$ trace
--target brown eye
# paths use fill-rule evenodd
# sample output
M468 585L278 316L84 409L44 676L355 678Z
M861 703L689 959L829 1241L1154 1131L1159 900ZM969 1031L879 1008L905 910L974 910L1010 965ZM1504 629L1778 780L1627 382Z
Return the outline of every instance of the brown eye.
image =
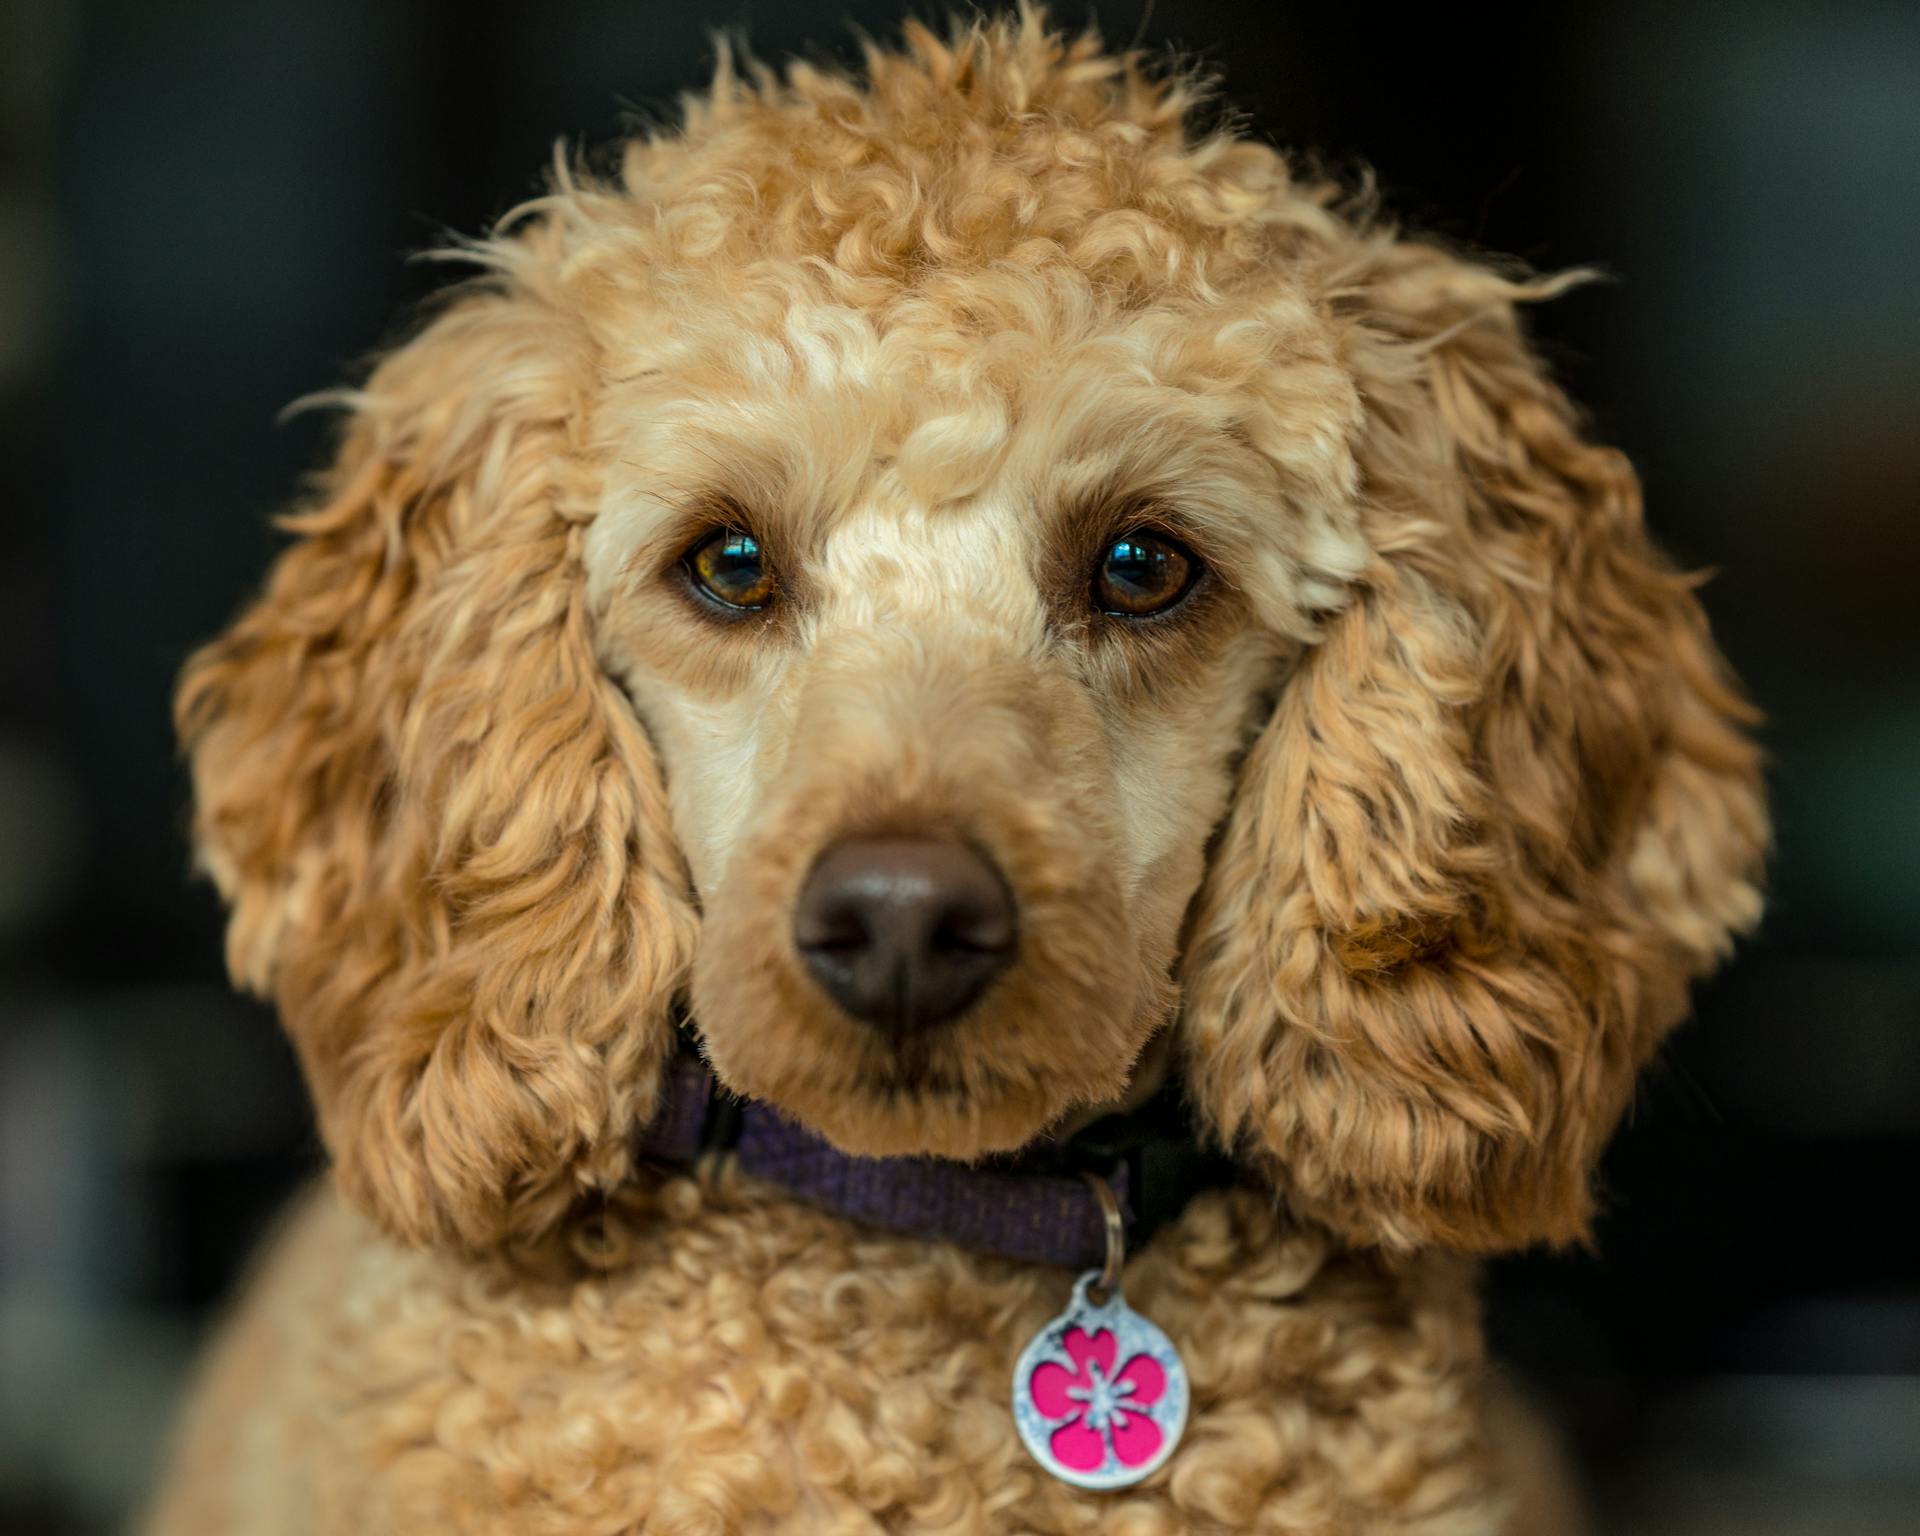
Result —
M694 585L704 595L729 608L747 610L765 608L775 596L775 583L755 537L729 528L712 533L690 549L683 562Z
M1103 612L1127 618L1147 617L1169 609L1186 595L1200 571L1200 560L1173 540L1146 530L1134 530L1107 547L1093 580L1094 605Z

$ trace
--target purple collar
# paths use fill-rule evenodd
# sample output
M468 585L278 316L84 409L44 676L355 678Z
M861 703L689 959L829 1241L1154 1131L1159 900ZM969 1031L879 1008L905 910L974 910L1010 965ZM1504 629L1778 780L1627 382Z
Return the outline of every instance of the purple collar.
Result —
M971 1165L933 1157L867 1158L843 1153L766 1105L729 1096L698 1062L680 1061L671 1071L659 1110L639 1139L641 1156L687 1164L707 1150L730 1150L743 1172L782 1186L798 1199L874 1227L1029 1262L1080 1268L1100 1266L1106 1253L1104 1218L1098 1196L1082 1175L1088 1171L1108 1181L1126 1222L1130 1250L1151 1235L1136 1215L1134 1196L1164 1185L1150 1205L1180 1207L1197 1190L1223 1181L1224 1161L1204 1156L1173 1160L1156 1180L1154 1163L1142 1163L1143 1137L1108 1142L1078 1138L1044 1153Z

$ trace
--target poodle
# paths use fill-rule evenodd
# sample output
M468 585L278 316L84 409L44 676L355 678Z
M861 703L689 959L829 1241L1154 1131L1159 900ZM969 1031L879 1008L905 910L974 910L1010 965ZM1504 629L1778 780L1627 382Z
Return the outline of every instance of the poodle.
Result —
M310 1084L332 1175L289 1215L202 1371L152 1520L163 1535L422 1532L1467 1533L1566 1529L1482 1351L1476 1256L1588 1237L1594 1161L1695 978L1756 920L1767 825L1751 711L1711 642L1695 587L1650 544L1628 461L1591 440L1527 343L1521 310L1577 281L1499 269L1412 237L1260 142L1197 122L1205 87L1019 12L869 48L859 74L722 62L679 126L625 143L617 174L557 166L548 192L459 253L479 270L339 404L342 440L256 600L185 668L177 719L193 771L197 855L231 907L230 970L276 1004Z

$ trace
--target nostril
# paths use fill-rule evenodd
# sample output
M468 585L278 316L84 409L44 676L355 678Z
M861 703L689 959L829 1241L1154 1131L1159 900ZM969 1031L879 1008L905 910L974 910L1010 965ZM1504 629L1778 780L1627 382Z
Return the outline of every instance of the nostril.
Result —
M868 925L857 910L847 907L824 912L817 922L807 925L805 931L798 934L801 947L843 954L863 949L873 941Z
M1008 949L1014 941L1009 909L994 911L973 907L958 907L942 914L936 922L931 937L932 946L941 951L965 954L994 954Z

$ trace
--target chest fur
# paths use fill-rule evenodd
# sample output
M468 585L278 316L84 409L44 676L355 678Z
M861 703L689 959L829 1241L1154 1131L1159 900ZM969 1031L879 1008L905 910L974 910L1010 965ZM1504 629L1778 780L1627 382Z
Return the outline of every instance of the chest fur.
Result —
M1494 1529L1476 1402L1481 1343L1469 1271L1446 1259L1392 1265L1339 1252L1322 1235L1286 1225L1251 1192L1203 1195L1127 1269L1128 1300L1170 1333L1188 1365L1194 1403L1185 1441L1166 1467L1125 1493L1087 1493L1056 1482L1028 1458L1014 1430L1008 1388L1018 1351L1064 1303L1072 1276L877 1234L723 1177L673 1180L640 1194L573 1241L574 1259L546 1270L398 1251L336 1208L325 1212L337 1282L309 1289L320 1310L292 1343L285 1454L308 1465L306 1509L341 1529L530 1532L1094 1531L1467 1532Z

